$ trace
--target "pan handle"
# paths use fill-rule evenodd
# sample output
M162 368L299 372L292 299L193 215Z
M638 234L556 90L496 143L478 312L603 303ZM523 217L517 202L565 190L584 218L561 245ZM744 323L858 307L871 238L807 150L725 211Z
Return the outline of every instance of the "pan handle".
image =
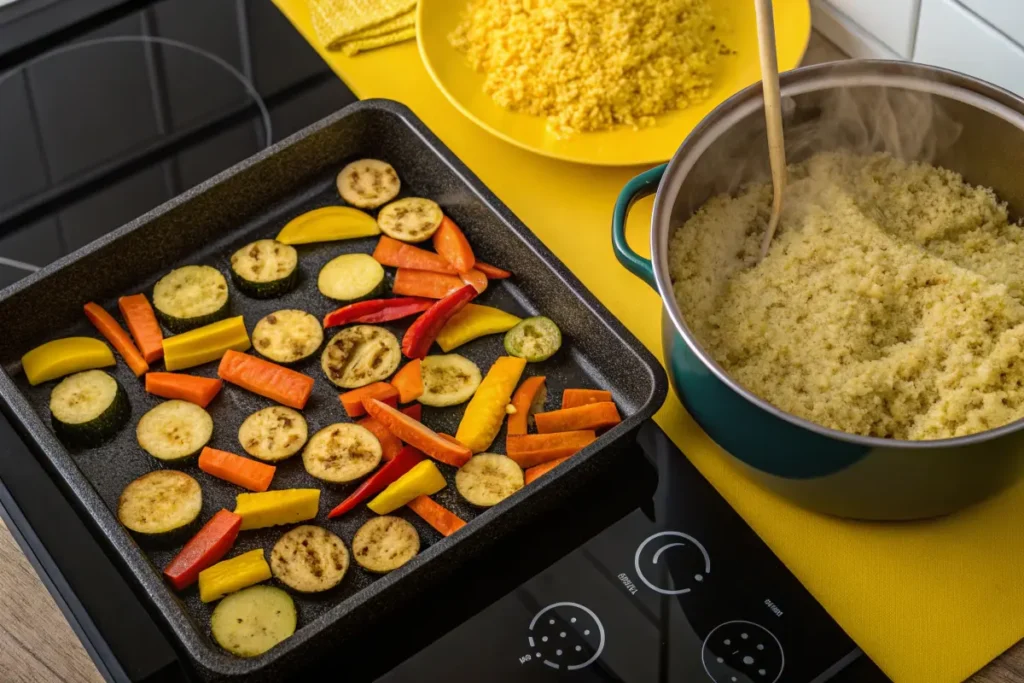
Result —
M614 253L622 265L653 288L657 288L652 262L636 253L627 243L625 232L627 215L635 202L642 198L655 193L668 164L662 164L631 179L620 192L614 208L612 227L612 240Z

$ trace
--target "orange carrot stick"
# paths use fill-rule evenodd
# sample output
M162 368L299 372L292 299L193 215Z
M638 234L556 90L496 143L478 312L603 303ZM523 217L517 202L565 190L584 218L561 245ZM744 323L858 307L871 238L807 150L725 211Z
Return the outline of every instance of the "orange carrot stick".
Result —
M586 389L565 389L563 393L561 407L563 409L572 408L593 403L612 402L612 396L611 391Z
M120 297L118 301L119 309L136 344L147 363L152 363L163 357L163 334L151 305L144 294L136 294L130 296Z
M200 469L210 475L224 480L255 492L264 492L268 490L276 470L275 466L253 460L228 452L215 449L208 447L204 447L200 455L198 463Z
M542 464L530 467L524 471L524 480L525 484L529 484L564 461L568 460L571 455L546 462Z
M382 235L372 255L373 258L383 265L396 266L398 253L404 244L403 242L384 235Z
M506 279L512 276L512 272L488 264L477 260L474 267L488 277L488 279Z
M458 272L440 255L405 243L399 250L397 267L414 269L440 273L453 274Z
M537 413L534 417L538 432L544 434L585 430L598 430L613 426L621 422L621 418L614 403L608 402L588 404L576 407L541 413Z
M386 382L376 382L341 394L339 398L346 412L349 417L356 417L367 414L362 402L368 398L375 398L394 406L398 403L399 391L393 386Z
M444 216L439 227L433 236L433 244L436 251L459 272L467 272L474 268L476 260L472 248L461 229L448 217Z
M480 271L476 269L472 269L459 274L462 280L466 284L471 284L476 289L478 293L482 293L486 290L488 283L487 277Z
M506 444L507 455L525 469L553 460L572 455L596 440L596 433L592 430L577 431L552 434L512 435L507 437Z
M413 401L423 394L424 388L422 379L421 364L421 359L413 359L399 370L391 379L391 384L397 389L399 402L404 404Z
M403 243L383 235L372 257L384 266L413 269L454 275L458 272L443 256L412 245Z
M126 363L137 377L147 372L149 368L148 364L134 344L128 334L109 313L93 302L89 302L84 307L86 317L123 357Z
M544 376L526 378L513 395L512 402L515 412L509 416L507 423L507 434L512 435L523 435L528 433L528 420L531 409L540 395L547 394L544 390L545 380ZM543 397L540 401L542 408L543 402Z
M458 275L450 275L403 268L398 268L392 290L394 294L402 296L417 296L425 298L442 299L448 294L464 287L466 283Z
M356 423L371 431L377 437L381 444L383 453L383 460L390 461L400 452L403 447L402 441L393 434L380 422L372 417L366 417Z
M466 522L450 511L427 496L422 495L406 503L409 508L444 536L448 536L465 526Z
M464 465L470 458L472 453L466 446L448 441L418 421L378 400L370 398L364 402L367 412L379 421L392 433L406 443L420 450L438 461L457 467Z
M186 400L205 408L219 392L223 384L222 380L167 372L148 372L145 378L145 389L148 393L165 398Z
M300 410L304 408L312 391L314 380L305 375L268 361L233 350L228 350L222 358L218 368L218 375L222 379L287 406Z

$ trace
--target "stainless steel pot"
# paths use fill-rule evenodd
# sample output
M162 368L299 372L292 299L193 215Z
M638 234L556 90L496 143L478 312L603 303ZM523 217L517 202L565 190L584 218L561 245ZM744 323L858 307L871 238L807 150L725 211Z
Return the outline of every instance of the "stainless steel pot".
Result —
M869 519L911 519L945 514L977 501L1015 482L1024 470L1024 420L973 436L933 441L904 441L858 436L822 427L776 408L739 385L703 349L690 330L673 297L667 256L669 235L712 195L733 191L740 182L769 178L760 83L742 90L714 110L687 137L669 163L636 176L621 192L613 219L613 246L622 265L657 289L663 301L663 356L677 394L700 427L763 485L809 508L841 516ZM790 130L807 130L827 123L823 117L835 115L835 104L866 112L877 102L928 101L960 130L937 145L930 129L913 146L887 150L956 170L970 183L992 187L1016 217L1024 214L1024 99L966 75L922 65L885 61L847 61L801 68L781 75L781 91L787 116L787 157L794 161L827 148L846 147L854 140L875 150L888 143L882 135L790 136ZM651 227L651 262L632 251L625 240L625 219L634 201L656 191ZM902 121L903 133L913 133L916 122Z

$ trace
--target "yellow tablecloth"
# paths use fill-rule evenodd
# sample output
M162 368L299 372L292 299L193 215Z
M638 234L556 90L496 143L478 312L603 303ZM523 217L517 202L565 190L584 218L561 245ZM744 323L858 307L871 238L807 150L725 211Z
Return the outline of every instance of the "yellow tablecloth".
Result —
M1024 636L1024 483L987 502L954 516L924 523L879 524L842 521L802 510L752 484L693 423L673 394L658 415L657 421L847 632L884 671L897 682L942 683L962 680ZM616 263L610 244L610 216L617 192L640 168L598 168L559 162L534 155L492 137L458 113L436 89L422 65L414 42L351 58L318 50L304 0L276 0L278 6L359 98L383 97L406 103L656 355L660 355L660 301L656 294ZM650 199L637 205L628 228L631 244L642 253L650 253L647 245Z

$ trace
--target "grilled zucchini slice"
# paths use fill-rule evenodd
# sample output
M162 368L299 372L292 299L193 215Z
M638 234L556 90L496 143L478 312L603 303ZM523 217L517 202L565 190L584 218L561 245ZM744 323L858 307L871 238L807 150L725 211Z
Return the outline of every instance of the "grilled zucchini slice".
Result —
M378 207L394 198L400 191L400 180L394 168L386 162L374 159L363 159L347 164L337 176L337 187L342 198L351 205L361 208L370 209Z
M443 212L436 202L423 198L409 197L390 203L381 209L377 218L378 225L383 233L395 239L410 243L422 242L430 238L438 230L443 218Z
M363 426L350 423L337 423L324 428L311 437L303 452L302 458L306 470L313 477L333 483L346 483L357 479L373 471L381 461L383 452L380 442L375 435Z
M376 573L387 573L400 567L412 559L420 551L420 540L418 534L412 524L402 518L391 516L380 516L372 519L359 528L354 536L352 546L353 556L358 564L368 571Z
M208 412L198 405L181 400L168 400L158 405L143 415L137 426L136 434L139 445L146 451L159 460L167 462L179 461L196 454L209 442L213 431L213 421Z
M154 287L153 304L157 316L164 325L174 333L180 333L218 321L227 316L229 293L225 277L213 267L198 265L191 265L173 270L158 281Z
M342 330L334 336L326 346L322 354L321 363L322 368L329 380L338 387L349 389L358 388L379 381L385 380L397 370L402 355L399 343L395 335L382 327L367 325L357 325Z
M238 591L223 598L215 608L211 617L211 631L216 642L227 651L242 657L256 657L294 634L297 623L297 614L293 600L284 590L272 586L258 585Z
M235 252L230 258L232 279L240 291L253 298L264 299L280 296L292 290L298 281L298 256L296 248L271 239L263 239L251 243Z
M130 415L130 405L126 392L113 376L101 370L89 370L68 376L53 388L50 399L51 424L56 435L67 447L78 448L95 447L112 438L127 421Z
M517 463L504 455L484 453L474 456L456 472L456 489L471 504L480 507L489 507L497 504L520 489L524 486L524 473Z
M284 309L267 315L256 324L252 334L252 344L259 354L278 363L293 363L313 355L323 342L323 330L318 320L308 312L292 309Z
M457 405L468 401L476 391L482 380L482 375L478 366L470 360L457 354L426 356L420 365L423 384L423 392L417 400L422 404L435 407L444 407Z
M117 514L119 520L125 527L137 533L154 536L172 533L186 527L198 518L202 505L202 491L197 481L185 473L174 470L158 470L139 477L126 486L119 499Z
M509 355L525 359L528 362L538 362L546 360L556 353L560 347L562 342L561 331L553 321L543 315L525 319L509 330L504 337L504 348Z
M318 277L318 288L323 295L335 300L351 302L383 295L387 288L383 266L368 254L344 254L329 261L321 270Z
M308 428L305 418L296 410L281 406L271 406L252 414L242 423L238 433L239 441L246 453L260 460L274 462L286 459L299 452L306 443L308 436Z
M326 591L339 584L347 571L350 561L348 551L340 537L322 527L311 525L302 525L291 530L282 536L271 551L270 564L274 576L287 586L299 592L310 593Z

